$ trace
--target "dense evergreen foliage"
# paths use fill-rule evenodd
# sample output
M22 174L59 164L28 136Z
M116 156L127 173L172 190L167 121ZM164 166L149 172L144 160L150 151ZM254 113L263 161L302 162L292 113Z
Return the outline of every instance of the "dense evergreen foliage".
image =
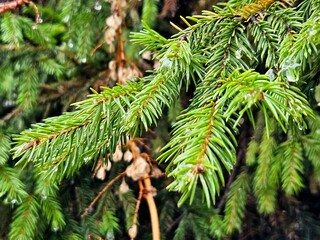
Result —
M231 0L189 17L175 18L170 27L166 24L186 3L182 1L73 0L15 1L0 3L1 54L0 65L0 195L2 201L0 205L0 239L161 239L221 239L231 236L245 239L304 238L308 239L320 237L319 207L315 200L319 195L320 171L320 84L320 0ZM191 1L190 5L196 10L200 6L207 6L213 1Z

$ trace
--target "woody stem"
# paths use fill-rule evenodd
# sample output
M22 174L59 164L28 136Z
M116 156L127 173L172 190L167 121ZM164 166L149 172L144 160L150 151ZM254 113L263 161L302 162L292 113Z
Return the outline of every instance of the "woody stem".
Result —
M146 199L148 206L150 214L151 221L152 227L152 232L153 240L160 240L160 231L158 215L157 208L151 191L150 190L154 187L152 187L150 178L148 175L143 179L145 190L144 198Z

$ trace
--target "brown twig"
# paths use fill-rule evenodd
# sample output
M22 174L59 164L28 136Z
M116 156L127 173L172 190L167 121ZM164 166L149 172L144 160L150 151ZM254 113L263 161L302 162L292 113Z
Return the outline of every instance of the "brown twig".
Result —
M139 194L136 205L135 210L134 216L133 219L133 224L136 224L137 222L137 218L139 210L140 204L141 204L141 200L143 196L144 191L144 187L142 183L142 180L138 180L139 188Z
M138 179L139 191L139 195L137 200L134 214L133 218L133 222L132 226L136 225L137 223L138 214L141 202L142 197L143 197L144 192L144 188L141 178L139 181ZM132 240L133 240L132 236L131 239Z
M8 121L12 118L21 113L24 110L20 107L15 107L17 108L14 108L11 112L7 113L4 117L0 119L0 125L3 124Z
M123 171L123 172L119 174L107 183L107 185L99 192L95 198L85 210L83 214L82 213L81 218L85 217L93 207L98 200L99 200L103 193L107 191L110 186L124 175L126 174L126 171Z
M37 26L38 22L39 24L41 20L38 8L37 7L31 0L29 3L29 4L34 10L36 15L36 19L35 20Z
M90 56L93 56L96 51L100 48L102 47L105 42L103 41L99 43L90 51Z
M145 176L143 180L144 184L144 198L146 199L148 206L150 214L152 229L152 239L155 240L160 240L160 229L158 215L157 208L154 200L152 191L153 187L152 188L150 177L146 176Z
M11 11L16 9L18 7L23 5L24 4L25 4L29 3L29 0L15 0L8 2L0 3L0 14L1 14L7 11Z
M36 17L35 22L35 26L34 24L33 29L35 29L37 28L37 24L40 23L41 20L38 8L32 1L26 0L15 0L8 2L0 3L0 14L1 14L7 11L12 11L21 6L24 4L28 4L34 9Z

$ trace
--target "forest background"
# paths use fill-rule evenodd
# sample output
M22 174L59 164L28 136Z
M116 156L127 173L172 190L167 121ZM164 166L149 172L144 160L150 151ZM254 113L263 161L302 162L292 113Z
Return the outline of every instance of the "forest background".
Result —
M0 239L212 239L320 239L319 200L320 164L320 122L319 113L320 91L319 78L320 66L320 1L232 0L228 1L182 0L86 0L42 0L36 1L17 0L0 2L0 100Z

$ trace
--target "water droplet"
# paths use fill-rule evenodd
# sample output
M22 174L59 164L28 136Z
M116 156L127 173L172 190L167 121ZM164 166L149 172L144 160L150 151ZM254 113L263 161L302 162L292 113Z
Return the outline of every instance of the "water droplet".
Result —
M283 70L283 71L292 69L293 70L298 67L302 65L301 64L300 62L299 64L297 59L289 59L291 60L286 60L282 65L281 70Z
M106 240L114 240L115 239L114 235L112 231L108 231L106 236Z
M68 16L67 14L62 20L62 22L66 23L69 22L70 18L69 14Z
M235 57L238 59L241 59L242 57L242 49L238 49L235 53Z
M81 58L80 62L81 60L81 63L86 63L87 61L88 60L84 57L85 58Z
M44 190L42 190L40 195L43 200L46 200L47 198L46 191Z
M194 176L194 174L190 171L188 171L186 177L187 175L187 182L190 182Z
M299 124L298 125L299 130L303 130L303 126Z
M310 36L313 36L317 34L317 32L314 28L309 32Z
M38 23L43 23L43 19L41 17L38 19Z
M172 65L172 61L170 59L166 58L162 59L161 58L161 63L163 67L167 67L170 68Z
M297 82L299 79L297 77L293 76L291 72L288 70L285 72L286 77L289 82Z
M3 106L6 107L12 107L16 105L16 102L11 100L6 100L3 102Z
M58 168L56 167L52 170L55 172L59 171L58 170Z
M17 203L17 199L12 199L11 202L13 205Z
M271 80L275 79L275 74L273 70L274 69L270 69L265 73L270 79Z
M100 1L96 1L94 7L94 8L96 11L100 11L102 8L102 4L101 6Z
M249 93L248 93L243 97L246 99L248 99L252 97L253 96Z
M72 39L69 39L67 44L69 48L73 48L74 45Z
M88 163L90 159L90 157L85 157L84 160L85 163Z
M53 232L57 232L59 229L58 227L53 227L52 230Z

